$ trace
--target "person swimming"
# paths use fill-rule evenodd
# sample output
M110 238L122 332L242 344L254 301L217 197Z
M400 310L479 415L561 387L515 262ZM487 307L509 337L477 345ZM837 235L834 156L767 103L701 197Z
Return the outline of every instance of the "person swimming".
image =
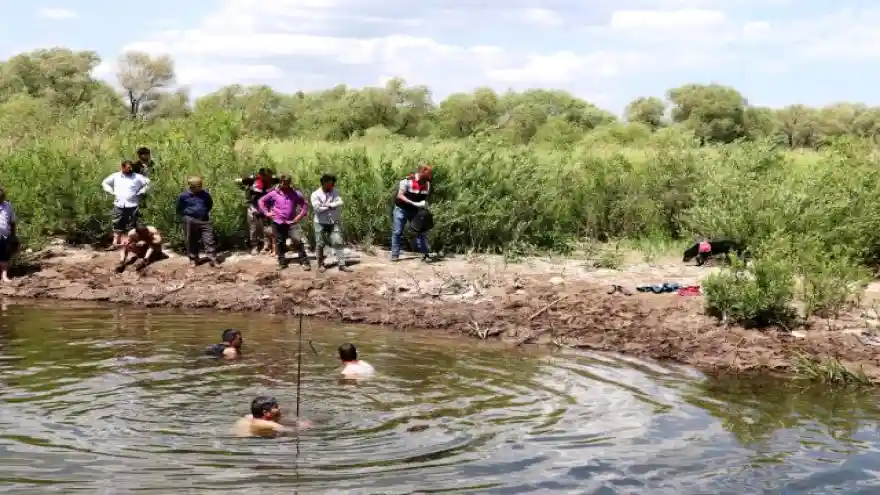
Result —
M345 343L338 347L339 356L343 365L342 374L347 377L360 377L375 375L375 368L365 361L358 359L358 355L356 347L350 343Z
M312 425L308 420L298 420L296 427L287 427L279 423L282 415L281 409L275 397L269 396L258 396L250 403L251 414L237 420L233 427L233 432L236 436L243 437L259 436L264 437L273 437L288 433L292 433Z
M220 357L230 359L240 357L243 340L241 332L235 329L225 329L222 334L222 343L210 345L206 348L205 353L211 356Z

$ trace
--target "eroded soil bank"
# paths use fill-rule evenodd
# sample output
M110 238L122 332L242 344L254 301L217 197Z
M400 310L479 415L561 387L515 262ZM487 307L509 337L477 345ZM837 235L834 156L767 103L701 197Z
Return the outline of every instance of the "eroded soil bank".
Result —
M727 326L704 314L702 297L635 292L636 285L674 282L684 285L696 284L712 270L678 263L632 264L620 270L595 270L576 260L531 260L512 265L492 257L449 259L429 265L410 258L391 265L383 252L374 256L361 253L352 273L342 273L332 268L323 273L302 271L296 264L281 272L270 257L234 254L218 267L189 267L186 259L174 255L138 273L131 269L120 275L113 271L118 254L55 245L33 256L36 271L16 277L9 286L0 286L0 296L85 301L101 301L155 307L206 308L233 311L294 312L351 323L376 324L403 330L423 329L464 334L480 339L501 338L515 345L547 343L684 363L707 372L791 371L798 353L817 359L833 357L852 369L860 367L874 381L880 383L880 346L874 345L873 328L879 324L875 311L863 309L833 322L814 322L811 329L795 333L748 330ZM624 286L633 295L607 293L613 284Z

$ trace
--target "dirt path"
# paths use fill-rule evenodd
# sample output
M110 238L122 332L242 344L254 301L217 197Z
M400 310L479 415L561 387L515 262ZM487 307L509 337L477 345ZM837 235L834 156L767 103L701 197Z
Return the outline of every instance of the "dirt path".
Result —
M377 324L403 330L422 329L465 334L479 339L500 338L515 344L548 343L685 363L708 372L791 371L796 352L818 359L833 357L851 367L862 366L868 376L880 383L880 346L870 345L863 330L880 325L876 314L866 310L834 322L821 322L823 328L798 333L762 332L725 326L704 314L702 297L636 293L635 286L668 282L695 285L712 270L667 260L653 264L634 263L621 270L592 270L581 260L530 259L511 265L496 257L460 257L429 265L412 258L389 264L386 253L361 254L353 273L342 273L332 268L325 273L304 272L296 265L279 272L272 258L234 254L219 267L189 267L186 259L175 255L138 273L130 270L120 275L112 271L118 254L54 246L36 255L41 270L13 280L12 285L0 288L0 296L123 303L147 306L215 308L220 310L294 312L352 323ZM626 287L633 295L607 294L613 283Z

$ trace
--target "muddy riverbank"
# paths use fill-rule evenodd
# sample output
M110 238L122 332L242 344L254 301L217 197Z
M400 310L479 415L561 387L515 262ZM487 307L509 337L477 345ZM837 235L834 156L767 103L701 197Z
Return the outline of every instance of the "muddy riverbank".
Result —
M0 287L0 297L112 302L150 307L207 308L231 311L294 313L352 323L381 325L401 330L430 330L463 334L479 339L502 339L514 345L548 343L684 363L708 372L791 371L799 354L815 359L835 358L851 369L861 367L872 380L880 383L880 346L872 345L871 335L878 316L865 309L833 322L815 322L812 328L794 333L750 330L727 326L704 314L702 297L635 292L637 285L670 282L695 285L712 270L678 263L633 264L619 270L596 270L577 260L528 260L513 265L492 257L461 257L427 265L413 258L390 264L384 253L360 254L351 274L330 268L324 273L302 271L296 264L281 272L270 257L233 254L218 267L189 267L186 259L174 255L137 273L130 269L121 275L113 271L118 254L55 245L32 257L35 269ZM623 286L629 294L608 291L614 284Z

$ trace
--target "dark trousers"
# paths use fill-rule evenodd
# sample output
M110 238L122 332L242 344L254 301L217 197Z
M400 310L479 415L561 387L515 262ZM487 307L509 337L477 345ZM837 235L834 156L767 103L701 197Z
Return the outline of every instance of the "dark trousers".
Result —
M190 260L199 260L199 242L201 242L208 257L212 259L216 257L216 246L213 226L209 220L202 220L186 216L184 220L185 237L187 254Z
M287 251L287 246L286 242L289 237L295 246L299 256L299 262L303 264L308 264L309 262L302 237L301 228L290 224L273 222L272 225L275 238L277 258L280 264L285 264L286 260L285 256Z

